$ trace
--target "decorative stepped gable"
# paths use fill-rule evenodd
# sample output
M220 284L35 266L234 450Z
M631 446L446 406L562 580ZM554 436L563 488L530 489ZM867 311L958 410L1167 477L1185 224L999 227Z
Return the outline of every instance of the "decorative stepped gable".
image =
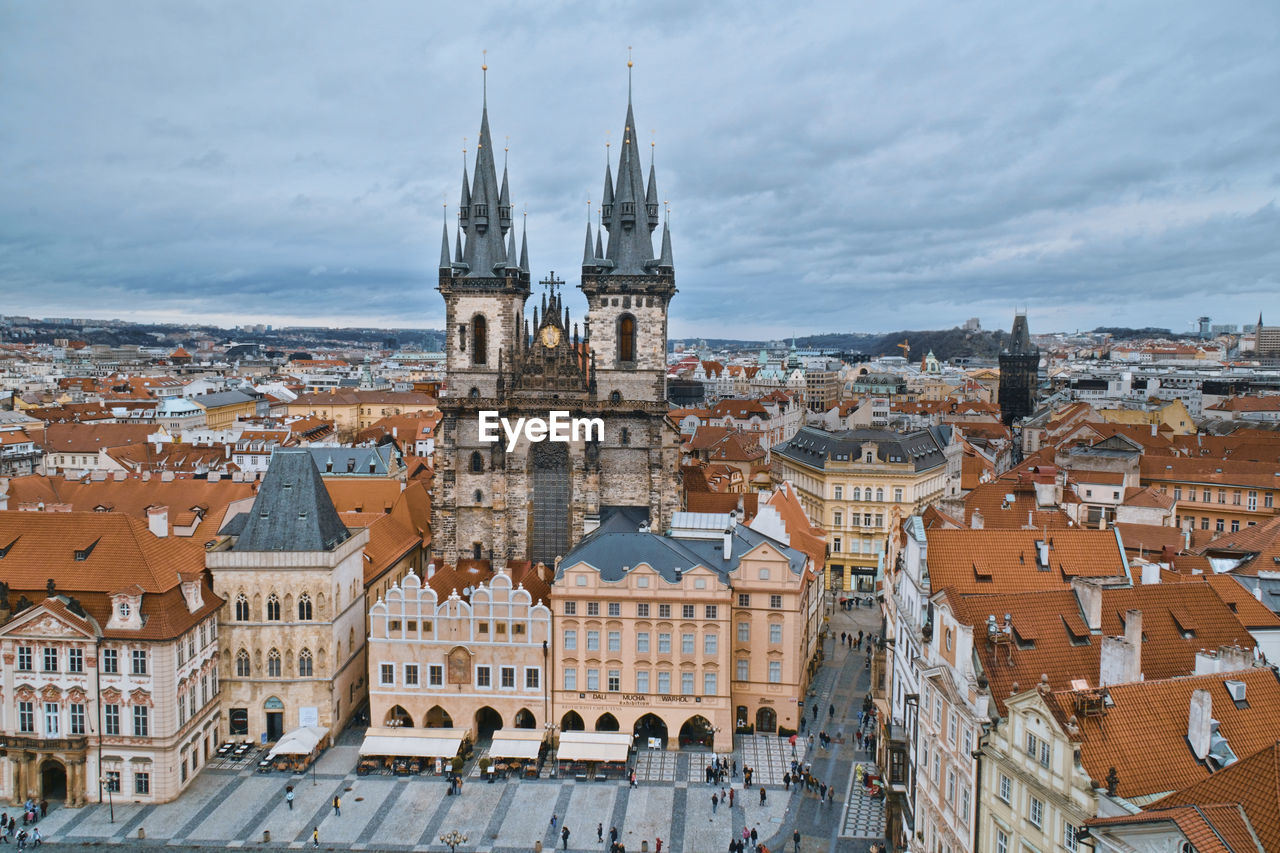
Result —
M499 373L499 398L505 400L513 393L541 391L595 393L595 380L589 346L589 338L580 338L577 323L571 325L569 312L556 288L560 283L553 276L543 283L551 292L543 295L540 312L535 306L531 335L528 324L517 342L518 349L513 353L502 352Z
M323 483L309 449L277 449L273 456L242 532L232 548L236 551L331 551L351 536L350 532L342 522Z

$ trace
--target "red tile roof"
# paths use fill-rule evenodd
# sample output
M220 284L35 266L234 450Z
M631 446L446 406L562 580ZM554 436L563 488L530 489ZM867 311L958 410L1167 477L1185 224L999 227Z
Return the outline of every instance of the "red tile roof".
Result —
M1124 557L1114 532L1076 529L1046 531L986 529L974 530L935 529L928 533L928 565L933 589L951 588L962 594L1062 589L1069 589L1072 577L1128 577ZM1047 541L1048 567L1038 567L1038 541Z

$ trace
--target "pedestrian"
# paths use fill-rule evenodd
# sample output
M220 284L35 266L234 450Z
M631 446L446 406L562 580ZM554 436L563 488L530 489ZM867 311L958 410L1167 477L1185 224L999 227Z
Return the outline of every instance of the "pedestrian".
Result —
M750 834L750 840L752 848L755 849L758 847L758 834L756 828L753 827Z
M749 830L745 825L742 831L742 841L744 845L748 841L749 837Z
M796 830L793 831L792 841L793 839L794 849L795 853L799 853L800 849L801 836L797 828Z
M655 841L655 849L656 853L661 853L663 845L663 841L659 836Z
M732 808L734 804L735 796L734 791L731 787L729 790L729 807Z
M19 832L17 836L17 850L24 850L26 845L27 833L25 829Z
M633 769L630 773L629 781L631 788L635 788L637 779L636 771Z
M550 819L550 826L553 831L557 828L557 821L558 820L557 816L554 811Z
M760 805L763 806L766 804L766 799L767 797L766 792L766 788L762 785L760 788Z
M611 843L617 843L619 834L616 826L612 826L610 832L610 839Z
M840 638L840 642L843 647L844 644L847 636L846 632L841 632Z
M819 788L819 802L825 800L827 792L827 786L825 782L821 782Z
M295 796L291 786L287 790L285 797L289 810L293 810L293 804Z
M731 761L732 773L732 777L736 778L738 770L736 759Z
M35 827L32 832L33 847L37 847L42 845L42 837L40 831L38 827Z
M567 851L569 838L571 833L566 824L561 831L561 836L563 845L563 849Z
M816 721L818 714L818 709L816 703L812 709L812 718Z
M789 772L784 773L783 782L784 780L784 790L789 792L789 788L791 781L791 777Z
M313 840L313 848L317 849L319 848L319 844L318 827L313 827L312 842Z
M598 841L603 842L603 832L602 823L598 822L597 829Z
M712 804L713 808L713 814L715 814L719 803L719 799L717 795L713 792L711 799Z
M828 793L828 805L831 805L834 801L834 797L835 789L834 791L834 785L829 788Z
M833 719L835 711L834 704L829 704L829 719Z

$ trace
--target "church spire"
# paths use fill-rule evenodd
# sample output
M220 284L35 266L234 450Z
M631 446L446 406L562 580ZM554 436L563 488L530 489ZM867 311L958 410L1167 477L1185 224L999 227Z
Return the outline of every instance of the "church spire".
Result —
M473 175L470 192L464 190L459 219L465 233L463 261L467 266L466 277L490 278L501 274L498 268L507 262L508 251L502 238L510 225L509 192L505 169L502 185L497 179L494 149L487 111L487 63L482 67L485 74L485 86L479 139L475 155ZM466 177L464 163L464 183Z
M675 267L673 261L670 228L668 219L664 224L663 230L662 247L658 265L660 270L671 270Z
M439 264L439 269L444 270L451 269L452 265L450 255L447 221L442 225L442 246Z
M519 265L520 270L528 275L529 272L529 266L527 242L527 211L523 219L521 247Z
M658 225L656 178L651 172L650 188L647 193L638 145L637 128L630 93L631 59L628 63L629 86L627 110L618 162L616 186L610 187L608 165L606 172L606 188L602 206L603 226L610 233L605 256L613 274L645 274L652 271L654 257L651 232Z
M593 252L592 242L591 223L588 221L586 228L586 234L583 261L583 267L595 267L595 256Z

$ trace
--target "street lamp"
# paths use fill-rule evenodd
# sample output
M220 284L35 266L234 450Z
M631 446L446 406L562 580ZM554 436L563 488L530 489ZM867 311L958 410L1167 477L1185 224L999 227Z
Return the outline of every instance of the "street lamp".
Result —
M112 786L110 780L105 776L100 778L100 796L104 788L108 797L110 819L110 823L114 823L114 811L112 793Z
M457 845L467 843L468 837L464 834L459 833L456 829L440 835L439 840L444 844L449 846L451 853L455 853Z

